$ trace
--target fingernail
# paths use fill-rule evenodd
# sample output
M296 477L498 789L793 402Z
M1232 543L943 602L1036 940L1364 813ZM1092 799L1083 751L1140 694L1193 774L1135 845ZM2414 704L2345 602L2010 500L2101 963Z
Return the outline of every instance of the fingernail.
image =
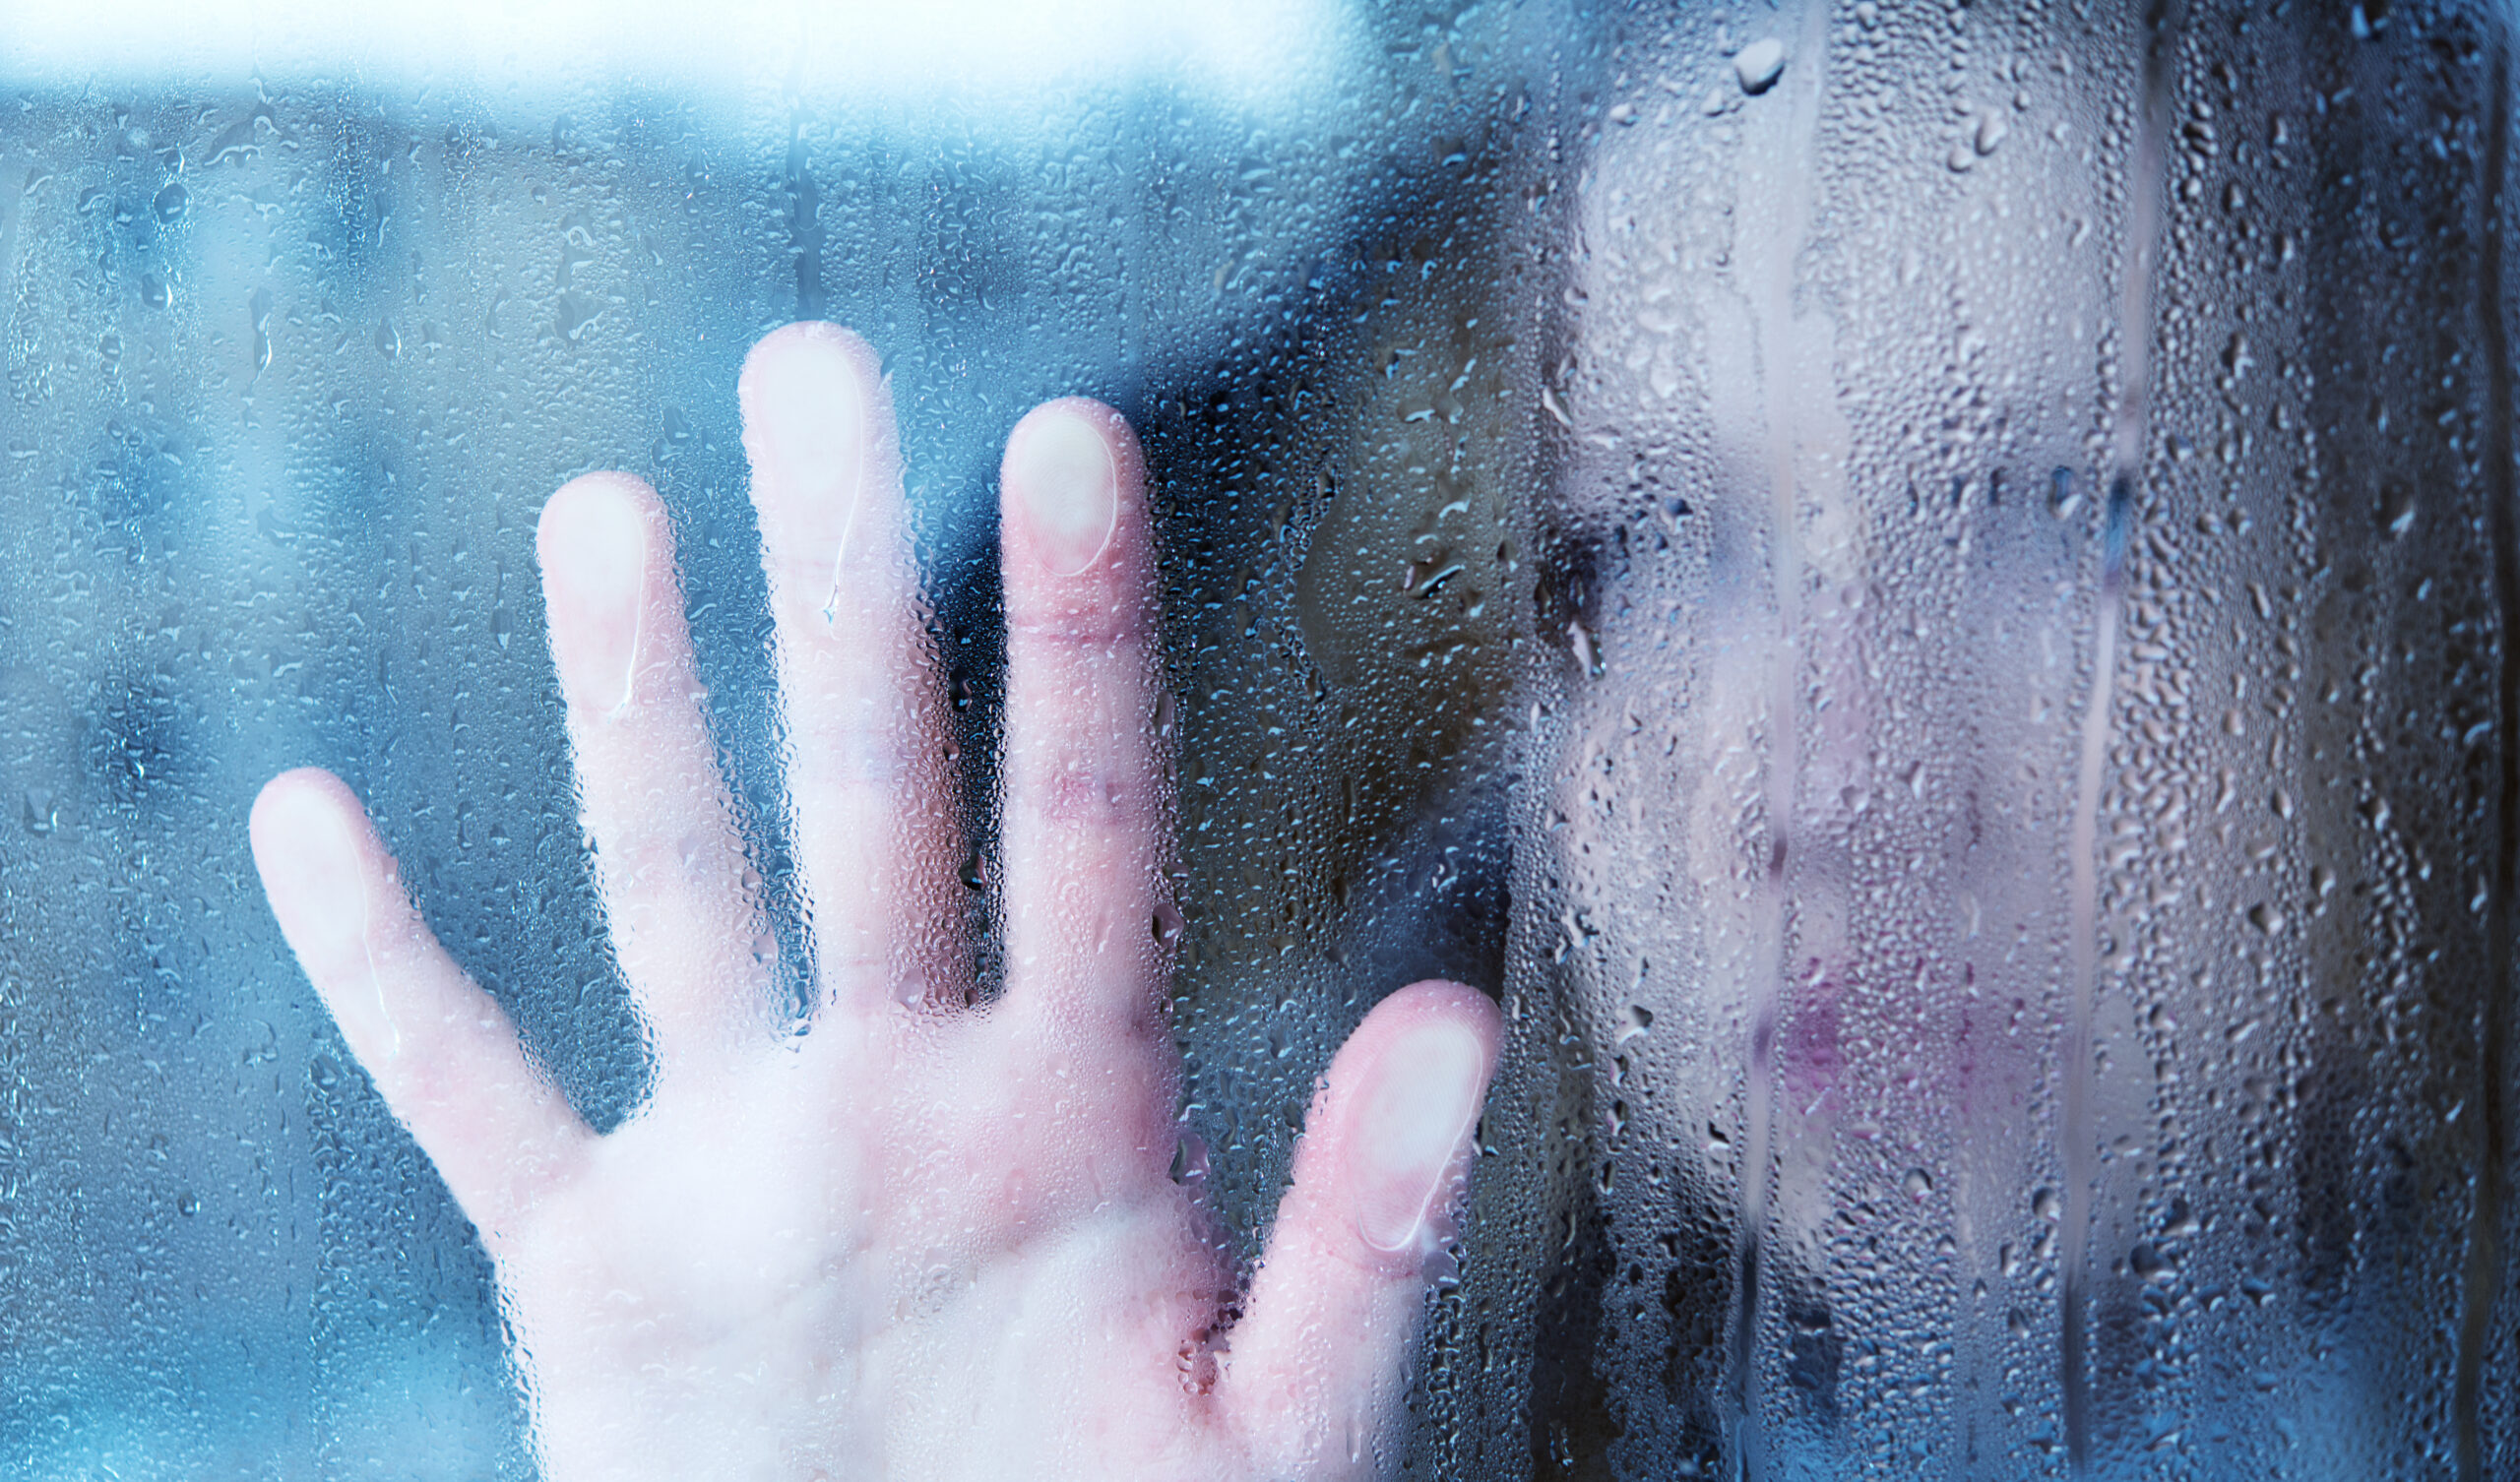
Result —
M581 482L565 487L545 510L539 537L554 656L565 690L579 705L604 714L618 709L630 699L638 651L645 584L647 522L627 492L606 482Z
M1486 1054L1479 1038L1456 1023L1437 1021L1420 1027L1386 1052L1382 1076L1354 1128L1360 1143L1354 1156L1357 1229L1368 1245L1385 1252L1404 1252L1416 1244L1477 1115L1483 1087Z
M1017 491L1037 557L1052 575L1071 576L1084 572L1107 547L1115 525L1117 500L1116 473L1104 433L1072 411L1044 416L1026 428L1011 453L1005 476Z

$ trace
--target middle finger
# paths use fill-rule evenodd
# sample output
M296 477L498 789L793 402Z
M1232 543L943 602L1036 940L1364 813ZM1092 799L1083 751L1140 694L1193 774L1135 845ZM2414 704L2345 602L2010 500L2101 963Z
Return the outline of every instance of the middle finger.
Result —
M738 389L773 616L788 741L791 828L825 1005L850 1013L881 1002L960 1001L968 974L955 971L949 917L959 829L944 764L943 684L921 621L891 404L873 349L838 325L802 322L772 333L750 352Z

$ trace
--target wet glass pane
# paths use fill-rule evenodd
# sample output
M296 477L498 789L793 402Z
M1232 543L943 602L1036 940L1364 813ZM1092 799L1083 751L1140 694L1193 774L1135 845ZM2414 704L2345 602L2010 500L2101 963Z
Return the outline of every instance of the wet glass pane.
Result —
M1546 1476L2492 1476L2512 1467L2510 834L2511 393L2504 259L2509 37L2482 13L2216 7L1931 9L1866 5L1675 16L1616 32L1584 190L1567 212L1569 305L1543 372L1550 492L1541 501L1533 786L1518 801L1510 1004L1558 1020L1534 1036L1507 1144L1564 1143L1521 1224L1535 1300L1530 1455Z
M798 1022L825 990L785 776L793 760L737 387L748 349L793 320L850 325L888 378L952 784L957 963L991 1004L1007 982L1008 585L999 572L1000 453L1029 408L1067 395L1107 401L1145 446L1159 581L1161 709L1179 773L1162 912L1181 1114L1169 1174L1210 1211L1224 1269L1262 1266L1317 1083L1367 1011L1413 979L1455 978L1496 998L1505 1031L1457 1258L1439 1259L1403 1417L1341 1473L1442 1477L2502 1477L2520 1468L2512 972L2520 772L2508 231L2513 38L2491 7L2237 5L1343 6L913 7L598 18L563 7L203 19L180 9L0 19L0 276L8 395L0 418L0 1471L32 1477L532 1477L535 1405L483 1241L282 940L247 842L256 791L287 768L329 768L364 799L420 913L593 1129L635 1121L657 1074L588 859L535 536L544 500L591 469L637 474L668 514L706 722L758 898L763 1000ZM1230 1300L1183 1382L1233 1368Z

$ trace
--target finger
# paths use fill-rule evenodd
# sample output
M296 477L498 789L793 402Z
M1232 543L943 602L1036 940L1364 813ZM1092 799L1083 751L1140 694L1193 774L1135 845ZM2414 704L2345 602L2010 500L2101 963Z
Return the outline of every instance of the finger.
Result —
M771 333L748 355L738 389L776 638L779 676L790 752L787 771L793 841L826 1002L863 1003L888 994L912 1001L961 995L949 929L959 834L944 765L943 683L923 630L890 397L871 346L839 325L801 322Z
M1403 1398L1432 1265L1448 1247L1471 1168L1474 1132L1500 1043L1499 1018L1489 999L1459 984L1421 981L1378 1005L1339 1052L1312 1106L1265 1261L1256 1273L1224 1381L1225 1398L1269 1475L1370 1476L1386 1469L1360 1438L1384 1438Z
M555 1088L530 1067L510 1019L447 956L402 892L394 864L350 790L329 773L311 769L286 772L265 785L252 810L249 838L267 898L293 952L347 1043L391 1109L432 1160L448 1188L495 1251L502 1229L545 1186L564 1175L593 1135Z
M652 488L626 473L594 473L572 480L544 505L537 533L550 639L564 696L587 834L616 959L654 1036L661 1077L693 1056L724 1052L743 1009L759 1007L767 973L744 858L709 733L674 568L670 522Z
M1162 694L1156 654L1156 562L1139 447L1123 418L1099 402L1069 399L1030 412L1011 435L1002 470L1002 566L1009 628L1002 819L1008 999L1076 1026L1118 1021L1131 1033L1152 1028L1168 952L1157 914L1167 898L1163 876L1171 806L1169 737L1161 733Z

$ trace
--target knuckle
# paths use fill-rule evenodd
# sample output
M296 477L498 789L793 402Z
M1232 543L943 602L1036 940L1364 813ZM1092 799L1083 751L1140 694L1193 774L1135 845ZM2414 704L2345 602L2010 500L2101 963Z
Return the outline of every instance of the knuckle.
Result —
M1082 749L1043 759L1028 781L1028 812L1048 823L1109 830L1136 826L1150 819L1156 812L1157 791L1145 768L1082 753Z

